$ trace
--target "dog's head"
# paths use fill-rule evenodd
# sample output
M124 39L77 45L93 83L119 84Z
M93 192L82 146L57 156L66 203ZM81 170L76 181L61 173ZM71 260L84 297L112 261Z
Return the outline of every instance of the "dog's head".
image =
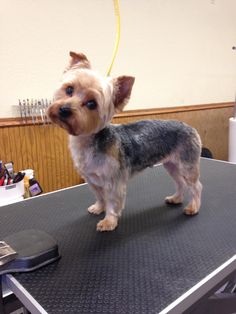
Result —
M48 110L48 114L52 122L67 130L70 135L84 135L95 134L106 126L110 121L116 112L121 112L128 101L130 97L132 88L134 82L134 78L129 76L122 76L115 78L103 78L91 69L90 63L85 55L81 53L70 52L70 61L68 66L63 73L62 81L54 96L54 101Z

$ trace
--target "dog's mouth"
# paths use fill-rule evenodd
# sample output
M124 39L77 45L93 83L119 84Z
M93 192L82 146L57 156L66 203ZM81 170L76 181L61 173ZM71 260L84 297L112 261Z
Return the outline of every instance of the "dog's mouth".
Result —
M60 108L54 108L52 105L48 110L48 116L50 119L52 123L56 124L60 127L64 129L71 135L78 135L73 127L73 119L72 114L63 114L65 115L60 114Z
M57 124L61 127L67 131L70 135L75 135L73 136L77 135L70 123L66 120L61 118L59 118L60 122Z
M59 126L64 129L71 135L76 136L78 132L73 126L73 118L67 119L59 116L59 117L55 123Z

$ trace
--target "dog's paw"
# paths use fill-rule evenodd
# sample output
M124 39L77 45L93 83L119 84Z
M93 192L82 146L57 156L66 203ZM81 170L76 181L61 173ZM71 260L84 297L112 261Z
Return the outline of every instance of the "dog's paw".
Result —
M118 218L114 216L110 216L106 217L102 220L98 222L97 227L97 231L111 231L115 229L117 227L118 223Z
M174 194L175 195L168 196L165 198L165 202L168 204L177 204L175 205L180 204L184 201L183 200L181 196L178 196Z
M184 214L189 215L187 216L192 216L198 214L200 206L200 202L198 198L197 200L192 200L184 209Z
M190 216L192 216L198 214L199 210L196 206L186 206L188 207L184 208L184 214Z
M88 212L92 214L98 215L104 211L104 208L97 203L96 203L92 205L88 208Z

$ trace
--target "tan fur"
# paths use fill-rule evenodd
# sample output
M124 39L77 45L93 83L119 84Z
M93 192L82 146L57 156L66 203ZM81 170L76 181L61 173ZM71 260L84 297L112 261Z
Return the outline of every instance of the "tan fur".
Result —
M74 68L91 68L90 62L89 61L86 56L82 53L80 53L70 52L70 56L71 58L67 67L65 68L64 73Z
M115 144L110 147L109 148L107 151L107 155L108 155L117 160L118 162L119 158L119 150L118 148Z
M134 78L132 77L122 76L115 79L113 79L114 95L114 102L116 114L122 112L125 106L128 102L131 94L131 90L134 83Z
M117 227L118 223L118 218L114 216L110 215L111 216L107 216L97 224L97 230L100 231L111 231L115 229Z
M90 73L91 71L85 71L81 70L72 70L69 75L65 75L64 78L63 83L60 87L55 93L55 101L53 105L49 109L48 113L52 121L58 124L66 129L69 133L73 135L86 134L91 134L94 130L99 129L103 125L103 121L101 121L100 114L98 110L93 111L89 111L84 104L87 101L91 99L95 99L98 103L105 107L104 101L103 90L99 78L95 77ZM66 122L61 121L59 116L58 109L67 102L69 102L74 114L68 118ZM65 94L66 87L72 84L73 79L73 85L75 88L75 96L69 99ZM109 116L109 121L111 118Z

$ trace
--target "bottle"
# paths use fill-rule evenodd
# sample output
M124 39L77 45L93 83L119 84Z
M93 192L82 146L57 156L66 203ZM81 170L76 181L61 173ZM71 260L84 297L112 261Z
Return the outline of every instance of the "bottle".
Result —
M29 177L28 176L24 176L24 192L25 190L24 194L24 198L29 198L30 197L29 186Z
M30 178L29 181L29 191L31 196L35 196L41 194L43 191L38 181L34 178Z

